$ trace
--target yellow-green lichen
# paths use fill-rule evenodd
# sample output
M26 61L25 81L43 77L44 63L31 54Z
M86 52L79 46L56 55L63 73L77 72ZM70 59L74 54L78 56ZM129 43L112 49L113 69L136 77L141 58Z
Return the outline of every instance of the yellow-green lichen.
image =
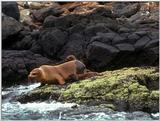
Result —
M144 85L139 84L138 80L136 79L139 79L145 82L148 77L152 77L148 79L154 79L152 80L158 81L158 76L155 71L155 68L149 67L147 68L134 67L130 68L125 68L113 71L109 71L103 72L103 76L101 76L97 77L97 79L92 81L92 80L89 79L81 81L81 82L71 84L66 90L62 92L61 97L63 97L63 100L65 100L65 98L70 99L68 98L69 96L71 101L74 97L74 100L78 100L78 102L82 102L88 100L89 98L91 99L106 100L115 100L113 99L120 100L146 100L150 94L150 93L146 86Z

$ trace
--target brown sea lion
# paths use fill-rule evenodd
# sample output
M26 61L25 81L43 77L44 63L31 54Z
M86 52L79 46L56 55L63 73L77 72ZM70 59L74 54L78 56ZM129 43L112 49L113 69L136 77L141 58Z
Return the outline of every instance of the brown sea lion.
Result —
M84 73L85 68L86 68L84 64L80 61L76 60L71 60L73 61L69 61L59 65L54 66L48 65L43 65L38 68L33 69L30 73L28 77L29 80L35 80L41 82L42 85L47 84L52 84L57 82L61 85L65 84L65 81L72 76L73 78L74 76L74 79L78 80L78 74L80 74Z

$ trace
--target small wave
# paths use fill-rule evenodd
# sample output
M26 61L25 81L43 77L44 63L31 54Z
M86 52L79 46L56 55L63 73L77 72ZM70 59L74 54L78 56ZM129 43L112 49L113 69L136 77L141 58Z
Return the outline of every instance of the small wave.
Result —
M42 119L44 116L47 120L49 117L49 115L50 113L58 110L58 112L61 111L66 110L70 110L73 105L74 107L75 103L62 103L53 101L51 102L36 102L32 103L22 104L19 102L7 102L2 104L2 119L19 120L25 119L26 120L31 119L35 119L37 117L38 119ZM57 117L52 118L52 119L57 118L57 119L61 118L61 115L58 113Z
M125 117L126 113L124 112L119 112L111 114L107 114L103 112L97 112L99 113L94 113L86 114L72 115L70 116L64 115L63 119L64 118L66 120L74 120L78 119L83 120L115 120L113 119L120 120L124 120L127 118Z

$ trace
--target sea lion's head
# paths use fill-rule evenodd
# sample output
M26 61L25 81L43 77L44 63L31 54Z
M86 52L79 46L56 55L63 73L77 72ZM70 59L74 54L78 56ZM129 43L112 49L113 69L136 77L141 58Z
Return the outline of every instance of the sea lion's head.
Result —
M34 80L38 81L42 80L41 75L42 77L42 73L40 69L38 68L36 68L32 70L28 76L28 80L30 81Z

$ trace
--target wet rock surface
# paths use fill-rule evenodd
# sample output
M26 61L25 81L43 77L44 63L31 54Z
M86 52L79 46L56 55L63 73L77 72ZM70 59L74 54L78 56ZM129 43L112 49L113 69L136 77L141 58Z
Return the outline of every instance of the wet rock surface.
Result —
M158 92L159 79L158 68L150 67L134 67L130 68L124 68L119 70L103 72L103 76L98 76L93 79L89 79L78 81L80 82L68 83L68 84L64 86L54 85L46 85L42 87L38 87L35 89L31 91L16 98L19 102L25 103L35 101L46 100L51 99L64 102L76 102L76 103L90 106L97 105L97 106L102 105L105 107L120 111L138 111L136 110L147 112L158 112L159 98L159 90ZM152 87L148 86L152 84Z

